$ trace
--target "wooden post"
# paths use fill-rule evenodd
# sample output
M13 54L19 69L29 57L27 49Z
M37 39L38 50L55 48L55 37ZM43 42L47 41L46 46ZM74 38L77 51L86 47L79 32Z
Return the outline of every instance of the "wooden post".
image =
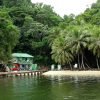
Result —
M33 73L31 71L31 76L33 76Z
M24 72L24 76L25 78L25 74Z
M36 76L36 71L34 71L34 75Z
M37 71L37 75L39 76L39 71Z

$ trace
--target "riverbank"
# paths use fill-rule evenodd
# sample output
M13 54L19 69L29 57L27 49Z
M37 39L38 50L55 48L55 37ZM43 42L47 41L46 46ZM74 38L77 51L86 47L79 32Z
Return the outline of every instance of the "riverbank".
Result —
M84 71L71 71L68 70L64 71L49 71L42 74L44 75L48 75L46 76L54 75L58 76L62 75L71 76L100 76L100 71L90 71L92 70Z

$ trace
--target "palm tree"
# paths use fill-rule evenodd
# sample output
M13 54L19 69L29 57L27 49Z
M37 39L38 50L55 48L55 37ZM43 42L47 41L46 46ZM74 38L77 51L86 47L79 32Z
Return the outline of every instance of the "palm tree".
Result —
M48 35L48 40L49 46L52 46L53 42L55 39L56 37L57 39L57 37L60 33L61 29L59 27L55 27L51 29L50 32L49 37Z
M63 64L63 65L67 63L70 64L70 63L73 60L73 57L70 51L69 48L66 47L66 41L65 41L65 36L63 34L60 34L54 41L52 45L52 51L51 54L52 54L52 59L55 60L56 63ZM71 66L70 67L71 67ZM71 69L72 69L72 68Z
M89 41L90 34L89 36L88 31L86 28L78 26L73 26L72 30L67 34L66 39L68 42L67 43L71 48L71 53L72 51L73 55L77 55L78 59L78 63L79 69L84 68L85 70L84 61L84 57L83 59L84 55L84 50L87 46ZM80 55L81 57L81 64L80 61Z
M100 68L99 64L100 52L100 31L99 27L95 26L92 28L92 32L90 33L92 33L91 40L90 45L89 43L88 49L91 50L96 57L96 59L98 70Z

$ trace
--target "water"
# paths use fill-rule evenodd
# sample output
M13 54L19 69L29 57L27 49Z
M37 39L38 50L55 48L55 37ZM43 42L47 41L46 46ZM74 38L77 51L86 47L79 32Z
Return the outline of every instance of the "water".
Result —
M100 100L100 78L98 77L76 77L58 76L45 77L43 76L39 77L33 76L35 77L18 77L0 78L0 100Z

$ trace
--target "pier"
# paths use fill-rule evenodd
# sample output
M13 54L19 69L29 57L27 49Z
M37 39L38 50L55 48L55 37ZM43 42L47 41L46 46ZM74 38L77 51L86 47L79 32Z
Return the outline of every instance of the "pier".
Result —
M35 75L39 76L37 75L43 75L41 74L47 71L45 70L38 70L34 71L17 71L5 72L0 72L0 76L6 76L4 77L15 76L37 76Z

